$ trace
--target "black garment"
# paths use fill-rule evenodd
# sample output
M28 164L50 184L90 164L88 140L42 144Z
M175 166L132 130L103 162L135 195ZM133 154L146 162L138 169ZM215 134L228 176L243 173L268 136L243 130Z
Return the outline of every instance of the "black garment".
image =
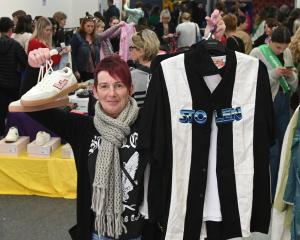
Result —
M55 47L61 47L61 43L65 43L63 44L68 45L68 43L66 43L66 39L65 35L64 30L63 28L59 28L56 32L54 36L52 37L54 37L54 41L53 42Z
M219 111L225 108L232 108L233 87L236 81L237 54L226 49L226 63L223 78L212 94L211 94L202 77L219 73L206 50L198 43L194 49L184 54L184 59L177 65L182 54L174 57L175 65L168 65L172 62L171 58L162 62L154 72L149 86L144 106L139 133L139 148L141 156L148 159L151 165L148 194L150 221L159 225L163 233L169 232L167 227L171 203L170 199L176 197L172 191L173 160L176 149L173 145L174 140L172 130L176 132L176 137L186 133L181 132L171 123L178 123L182 104L178 106L172 101L182 101L180 93L171 99L165 79L165 74L169 71L176 71L176 83L181 78L187 77L186 81L191 95L185 97L192 98L193 110L204 110L207 115L207 124L203 125L192 123L191 128L192 133L191 146L186 143L190 138L179 138L183 149L191 148L191 157L183 160L183 164L190 160L189 177L180 176L178 181L187 181L188 193L182 198L186 200L186 208L185 217L179 219L175 217L171 221L183 221L184 225L183 240L198 240L201 228L205 195L209 149L210 145L211 123L214 110ZM263 63L241 54L238 57L257 62L258 77L250 80L256 82L255 106L252 116L244 116L253 118L254 123L253 134L253 151L250 155L253 160L253 172L254 172L252 205L250 231L268 232L271 206L270 191L269 162L269 149L273 136L273 115L272 100L267 70ZM222 217L220 236L225 239L240 237L242 233L241 226L241 219L246 212L239 212L239 209L236 186L241 187L241 182L236 183L234 165L233 145L233 123L218 126L218 143L216 147L217 153L217 169L216 169ZM171 103L179 109L170 108ZM253 94L249 89L249 94Z
M27 63L27 55L25 51L19 43L13 39L10 38L3 33L1 38L0 36L0 136L4 135L5 125L5 119L7 114L8 108L9 103L18 99L21 80L21 72Z
M93 123L93 118L76 114L69 113L58 109L54 109L44 111L29 113L30 116L52 131L59 135L71 145L74 153L77 173L77 225L73 227L70 231L72 239L81 240L90 240L94 229L93 225L94 219L94 214L91 208L92 186L94 175L96 159L101 138ZM122 172L122 182L124 191L123 200L124 211L122 215L124 224L127 229L127 234L124 234L120 239L136 238L141 235L143 224L143 219L139 212L139 207L143 197L143 176L146 165L145 161L138 160L137 158L138 154L136 150L138 135L135 129L135 124L131 128L132 132L128 137L126 143L119 149ZM134 165L136 160L138 161L138 165Z
M25 70L22 83L21 82L20 91L20 96L21 96L31 89L33 86L37 84L39 72L39 68L33 68L28 65Z
M162 45L166 44L165 40L162 39L162 37L164 34L163 24L162 23L158 23L155 28L155 30L154 30L157 35L157 36L160 41L161 45ZM176 31L175 25L174 24L170 22L169 25L169 33L175 33Z
M110 18L113 16L117 17L119 20L120 16L120 12L118 8L114 5L111 5L104 13L103 15L105 19L105 22L106 26L109 26Z
M6 88L0 88L0 136L4 136L5 132L5 120L8 110L8 106L10 102L15 101L19 99L19 88L17 87L13 88L9 88L5 89Z
M20 70L24 69L27 64L27 55L25 51L20 44L16 41L3 34L0 38L0 88L12 88L19 87L21 78Z
M263 35L259 37L254 41L253 48L258 47L261 45L265 44L266 42L265 41L268 36L267 36L265 32Z
M120 38L118 35L117 37L113 38L110 39L111 44L113 48L113 52L119 52Z
M231 50L233 51L237 51L243 53L245 53L245 47L244 43L241 38L234 36L230 36L232 37L227 38L226 43L226 47Z

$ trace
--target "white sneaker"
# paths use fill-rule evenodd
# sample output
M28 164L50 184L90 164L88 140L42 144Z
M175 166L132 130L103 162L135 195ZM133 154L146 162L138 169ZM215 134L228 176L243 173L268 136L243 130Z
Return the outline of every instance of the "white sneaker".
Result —
M60 97L68 95L68 93L75 91L78 87L77 80L73 73L71 69L67 67L63 68L63 69L55 71L47 71L44 77L32 88L21 97L21 104L24 106L36 106L48 103ZM51 70L51 65L50 68Z
M5 142L10 143L16 142L19 138L19 136L18 129L15 127L11 127L8 132L5 138Z
M36 145L41 146L47 143L51 140L51 137L49 133L43 131L39 131L36 136L36 137L35 141Z

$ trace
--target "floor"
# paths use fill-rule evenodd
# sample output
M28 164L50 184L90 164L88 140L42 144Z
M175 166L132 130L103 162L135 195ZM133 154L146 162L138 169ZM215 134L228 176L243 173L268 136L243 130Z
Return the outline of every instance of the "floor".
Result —
M68 234L68 229L75 224L76 214L76 205L75 200L29 196L16 196L0 195L0 240L69 240L71 239ZM270 240L268 236L260 234L255 234L246 240Z

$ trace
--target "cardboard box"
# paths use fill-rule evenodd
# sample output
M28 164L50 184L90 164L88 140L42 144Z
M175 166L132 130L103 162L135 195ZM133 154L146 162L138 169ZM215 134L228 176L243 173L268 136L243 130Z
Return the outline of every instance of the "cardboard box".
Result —
M47 143L41 146L37 145L35 140L29 144L27 146L27 150L28 156L35 157L50 157L53 151L54 151L60 146L61 142L61 138L57 137L52 137L50 141Z
M28 136L20 136L18 140L16 142L10 143L6 143L4 137L0 142L0 154L2 155L6 155L17 156L26 149L27 145L28 144L30 140Z

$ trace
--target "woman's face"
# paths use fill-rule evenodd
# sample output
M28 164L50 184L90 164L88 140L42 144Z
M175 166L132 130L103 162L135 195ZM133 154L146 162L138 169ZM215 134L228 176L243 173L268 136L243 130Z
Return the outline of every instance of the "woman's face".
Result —
M43 33L45 38L50 38L52 35L52 30L53 32L52 26L48 25L50 26L48 26L43 29Z
M163 15L162 18L162 23L164 24L168 24L170 19L169 16L165 15Z
M129 101L129 97L131 94L132 89L129 90L126 86L121 80L114 78L106 71L99 72L97 77L98 79L98 83L97 87L93 89L94 94L95 98L99 101L104 112L109 116L113 118L117 118L124 109Z
M59 26L60 28L64 28L64 27L66 24L66 19L61 19L59 22Z
M276 54L274 55L279 55L287 48L289 44L285 43L279 43L270 41L269 45L274 53Z
M105 27L101 25L99 25L96 30L98 32L96 33L100 33L104 32Z
M270 37L272 35L273 29L272 27L269 27L266 23L265 27L265 31L266 35Z
M84 32L89 35L91 35L93 33L95 26L94 22L92 21L87 21L84 25Z
M118 19L114 19L110 22L110 26L113 26L119 24L120 21Z
M137 48L137 47L133 45L129 47L129 48L131 55L132 60L135 61L139 62L142 59L143 55L143 50L139 48Z

